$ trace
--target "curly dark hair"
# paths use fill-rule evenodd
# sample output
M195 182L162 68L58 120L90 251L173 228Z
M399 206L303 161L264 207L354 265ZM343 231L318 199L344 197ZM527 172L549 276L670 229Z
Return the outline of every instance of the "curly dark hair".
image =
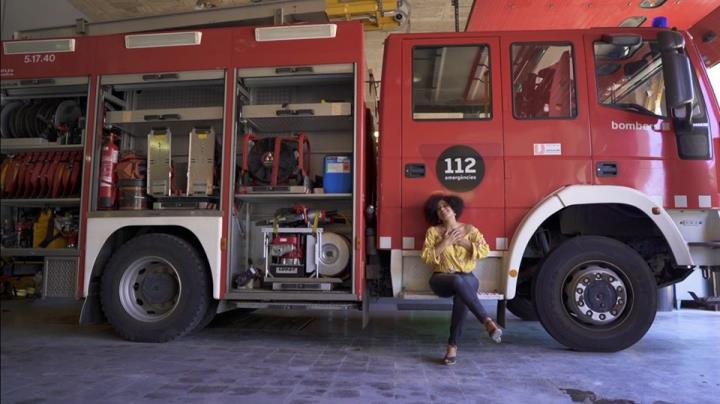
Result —
M428 223L432 225L437 225L442 223L437 214L437 206L440 201L444 201L452 208L455 213L457 218L459 218L463 211L464 207L464 201L459 197L454 195L442 194L432 194L425 203L424 213L425 211L425 217Z

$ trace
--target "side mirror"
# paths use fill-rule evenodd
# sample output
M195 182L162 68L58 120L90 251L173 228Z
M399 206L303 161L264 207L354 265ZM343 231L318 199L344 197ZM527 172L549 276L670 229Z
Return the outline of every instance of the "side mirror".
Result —
M679 32L666 30L658 33L657 38L660 49L662 52L669 51L674 51L683 49L685 46L685 40Z
M685 54L671 53L665 53L664 51L662 55L664 80L666 89L666 98L668 107L673 109L683 107L693 101L694 95L693 91L691 69L689 59Z
M712 158L712 138L706 118L703 122L693 122L693 108L694 92L693 77L688 56L684 51L685 41L681 34L675 31L662 31L657 35L658 46L662 57L667 106L673 113L678 153L681 159L700 160L707 160Z
M675 31L661 31L657 37L662 56L664 81L666 89L666 100L669 109L673 109L684 108L690 104L694 98L691 67L689 59L684 51L685 41L681 34Z

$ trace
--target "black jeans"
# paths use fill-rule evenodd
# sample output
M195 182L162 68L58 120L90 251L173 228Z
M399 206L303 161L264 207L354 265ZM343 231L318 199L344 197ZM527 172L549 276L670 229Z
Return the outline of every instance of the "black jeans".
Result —
M440 297L446 298L453 297L453 306L448 344L457 346L457 339L461 337L464 321L469 309L479 321L483 322L489 317L477 296L477 292L479 285L478 279L471 273L436 273L431 276L429 283L433 292Z

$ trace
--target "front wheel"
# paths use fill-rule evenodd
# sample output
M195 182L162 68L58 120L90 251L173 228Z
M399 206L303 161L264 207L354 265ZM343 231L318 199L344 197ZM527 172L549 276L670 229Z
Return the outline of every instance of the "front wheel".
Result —
M128 340L146 342L165 342L183 335L196 328L203 319L211 302L211 284L205 263L193 246L178 237L166 234L154 233L139 236L122 245L111 258L102 276L101 299L103 310L110 323L119 334Z
M548 333L560 343L572 349L583 351L612 352L624 349L639 341L648 330L654 320L657 305L656 284L650 268L638 253L626 245L614 239L596 236L581 236L566 241L550 254L543 264L537 276L533 294L539 320Z

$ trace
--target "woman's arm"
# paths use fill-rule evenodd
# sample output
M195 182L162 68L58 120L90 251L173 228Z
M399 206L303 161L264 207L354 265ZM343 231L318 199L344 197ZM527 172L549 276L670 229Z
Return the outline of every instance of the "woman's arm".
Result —
M432 265L440 265L440 260L446 248L450 245L448 242L448 238L443 238L439 233L436 228L432 227L427 230L421 254L421 260L427 264Z
M471 245L470 251L472 255L472 259L478 260L487 256L490 251L489 246L481 233L477 229L473 227L472 231L468 235L467 240Z

